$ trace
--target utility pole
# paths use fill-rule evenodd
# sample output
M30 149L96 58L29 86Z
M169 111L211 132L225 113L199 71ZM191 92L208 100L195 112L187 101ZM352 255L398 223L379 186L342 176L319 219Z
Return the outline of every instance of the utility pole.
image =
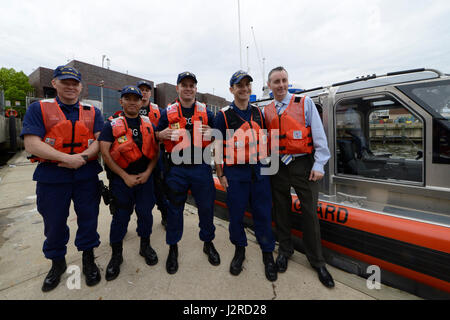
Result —
M240 69L242 69L242 56L241 39L241 34L240 17L240 0L237 0L238 4L238 20L239 38L239 46L240 64Z
M251 72L250 71L249 62L249 46L246 47L247 59L247 73Z
M104 109L103 104L103 94L104 80L101 80L99 84L100 85L101 93L101 100L102 114Z

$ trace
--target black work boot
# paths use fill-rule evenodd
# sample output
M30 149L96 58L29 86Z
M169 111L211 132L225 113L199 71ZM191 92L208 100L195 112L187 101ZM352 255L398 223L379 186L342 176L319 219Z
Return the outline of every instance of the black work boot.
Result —
M122 252L122 242L116 242L118 243L113 243L111 244L112 250L112 256L109 262L106 270L105 279L108 281L114 280L119 275L120 271L120 266L123 261Z
M245 247L243 246L236 246L235 251L235 253L230 265L230 273L233 275L239 275L242 270L242 265L245 258Z
M158 260L158 259L157 255L155 251L150 245L150 239L148 238L141 238L140 243L140 249L139 254L145 258L145 260L148 265L153 265L157 264Z
M43 283L42 290L43 292L47 292L52 290L59 284L61 275L65 272L67 267L66 263L65 258L61 258L63 259L56 260L52 260L52 266L45 279Z
M169 274L173 274L177 272L178 268L178 260L177 262L178 254L178 249L177 244L173 244L175 245L170 245L169 253L166 262L166 269Z
M95 260L93 249L83 251L82 259L83 267L83 273L85 276L86 285L89 286L93 286L99 283L101 279L100 271L94 260Z
M273 258L272 252L263 252L263 260L265 267L265 272L266 278L270 281L276 281L277 279L277 266Z
M220 257L214 246L212 242L204 242L204 245L203 252L208 255L208 260L212 265L216 266L220 264Z

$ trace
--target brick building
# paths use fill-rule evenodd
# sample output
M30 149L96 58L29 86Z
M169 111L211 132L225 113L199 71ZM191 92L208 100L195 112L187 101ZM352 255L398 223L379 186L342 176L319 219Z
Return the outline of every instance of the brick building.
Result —
M82 74L82 81L83 89L81 93L81 100L87 100L97 106L101 105L101 96L103 91L103 114L107 118L120 108L119 101L121 88L126 85L133 85L141 80L145 80L151 83L153 87L152 94L152 98L153 102L164 108L170 103L176 99L177 95L176 90L176 86L168 83L163 83L155 85L153 81L140 78L76 60L71 60L67 65L74 67ZM53 73L53 69L43 67L39 67L29 75L29 82L35 89L35 96L38 98L48 98L55 97L56 92L51 83ZM205 103L214 113L221 108L231 103L225 99L208 93L197 93L197 97L198 101ZM103 82L103 90L101 86Z

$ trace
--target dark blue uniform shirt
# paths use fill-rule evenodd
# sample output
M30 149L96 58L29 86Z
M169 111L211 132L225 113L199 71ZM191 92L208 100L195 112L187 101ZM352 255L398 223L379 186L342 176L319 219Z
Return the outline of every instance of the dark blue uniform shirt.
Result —
M58 167L56 163L40 163L37 167L33 176L33 180L46 183L69 183L89 179L98 175L102 170L102 169L98 161L89 161L87 164L77 169L73 169ZM28 108L23 123L23 128L20 136L23 140L24 135L35 135L43 139L46 133L41 110L40 103L38 102L33 102ZM57 96L56 99L64 114L68 120L75 121L79 120L79 103L72 105L64 105ZM99 109L95 108L94 134L102 130L104 122L104 118Z
M187 121L186 128L190 133L192 138L193 123L192 125L191 119L194 114L195 109L195 102L191 108L187 108L181 107L183 117L185 117ZM156 132L162 131L167 128L169 124L167 114L167 109L161 109L161 116L159 120L158 126L156 128ZM213 127L214 119L214 115L211 111L207 109L208 123L209 127ZM191 148L191 158L193 164L195 151ZM210 161L207 159L206 163L210 166ZM205 159L202 158L202 162L205 163Z
M261 168L262 164L259 162L256 164L239 164L228 166L224 164L224 173L226 176L227 180L231 180L247 182L252 181L252 177L254 179L261 180ZM223 112L217 112L214 123L214 128L221 131L224 141L226 138L226 125ZM238 116L247 121L250 121L251 117L251 111L250 104L246 110L241 110L233 103L229 106L236 112ZM264 118L261 119L264 125Z

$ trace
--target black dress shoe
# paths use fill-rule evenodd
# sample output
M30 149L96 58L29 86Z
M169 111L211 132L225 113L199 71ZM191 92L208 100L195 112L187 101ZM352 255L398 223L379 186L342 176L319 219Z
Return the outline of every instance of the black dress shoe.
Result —
M66 262L64 257L63 259L57 260L52 260L52 266L45 279L43 283L42 290L43 292L47 292L52 290L59 284L61 275L65 272L67 267Z
M120 265L121 265L123 261L122 250L122 242L117 243L111 244L112 250L112 256L107 266L105 277L106 280L109 281L113 280L117 278L120 272Z
M149 239L147 239L141 238L140 249L139 254L143 257L144 257L147 264L152 266L153 265L157 264L158 260L157 254L156 253L154 249L150 246L150 242Z
M97 284L101 281L101 277L99 268L98 267L95 263L95 259L93 251L93 249L90 250L84 251L83 252L83 256L82 260L83 266L83 273L85 276L86 285L89 286L93 286Z
M236 246L235 253L230 265L230 273L233 275L239 275L242 270L242 265L245 258L245 247L243 246Z
M272 252L263 252L263 260L265 267L265 274L266 278L270 281L276 281L277 279L277 275L278 269L276 264L273 258Z
M288 259L289 259L286 255L282 254L279 254L276 260L276 264L278 268L278 272L283 273L287 270L288 263Z
M169 253L166 262L166 269L169 274L173 274L177 272L178 268L178 263L177 259L178 255L178 249L177 244L173 245L170 245Z
M204 245L203 252L207 254L208 256L208 260L212 265L216 266L220 264L220 257L214 246L212 242L205 242Z
M313 268L317 271L319 278L319 279L323 285L329 288L335 287L334 286L334 282L332 277L328 271L327 270L325 266L321 266L323 267L315 267Z

